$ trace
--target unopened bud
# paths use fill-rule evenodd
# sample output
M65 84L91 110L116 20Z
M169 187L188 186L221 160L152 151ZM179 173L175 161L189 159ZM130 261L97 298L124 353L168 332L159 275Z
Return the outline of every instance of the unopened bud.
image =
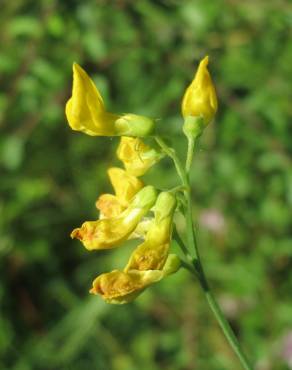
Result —
M212 81L210 74L207 67L208 63L208 56L206 56L200 63L194 78L193 80L187 89L184 95L182 103L182 114L185 119L190 116L199 118L202 117L205 125L208 125L212 120L217 110L217 98L215 88Z

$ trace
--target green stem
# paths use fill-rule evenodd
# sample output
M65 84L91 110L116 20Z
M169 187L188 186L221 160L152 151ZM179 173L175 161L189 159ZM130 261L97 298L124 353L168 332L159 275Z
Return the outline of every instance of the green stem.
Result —
M193 246L196 260L200 260L199 252L196 237L194 230L193 220L192 213L192 206L191 193L190 188L186 193L187 206L186 211L187 232L187 235L188 245Z
M235 335L230 325L226 319L219 306L215 298L210 290L204 292L209 305L221 328L225 336L233 350L237 356L242 366L246 370L253 370L247 358L241 349L238 340Z
M193 262L194 268L187 263L182 260L181 266L189 271L196 278L200 281L200 285L204 293L209 306L215 317L227 340L229 344L238 358L242 366L246 370L253 370L247 358L243 352L240 346L239 342L234 333L229 323L222 312L220 307L210 289L201 264L195 261Z
M174 194L178 194L176 193L182 192L182 193L186 190L185 186L181 185L177 186L166 191L173 193Z
M196 272L193 271L193 274L198 278L201 287L204 293L210 308L214 315L226 338L228 342L237 356L242 366L246 370L253 370L247 358L241 349L238 341L230 325L225 317L222 312L217 302L210 289L203 267L201 263L200 257L197 253L197 259L193 261L193 264ZM197 246L194 245L195 249L198 254Z
M195 139L192 137L188 137L188 148L186 162L186 166L185 166L187 174L189 174L191 168L193 157L195 143Z
M172 158L173 162L185 188L185 194L187 202L186 212L187 226L187 235L188 245L193 246L195 254L195 259L192 260L194 271L187 263L183 263L183 267L186 268L199 279L200 284L210 308L214 315L226 338L231 347L237 356L242 366L246 370L253 370L248 360L240 347L240 345L230 325L221 310L215 298L210 290L209 286L200 258L192 217L192 208L191 191L189 177L189 171L191 166L194 148L194 141L189 140L189 144L186 165L186 172L182 166L181 163L174 150L168 147L166 143L158 136L154 138L168 156ZM175 231L176 240L186 255L186 256L190 256L187 248L179 236L176 230Z
M252 370L252 368L243 352L240 347L240 345L229 324L222 312L215 298L210 290L208 282L201 262L192 219L192 209L191 194L188 190L187 197L187 227L188 243L194 247L196 258L193 263L196 270L199 281L208 303L214 315L226 338L232 348L237 356L241 364L245 370Z
M187 270L197 278L198 278L198 277L195 270L194 270L193 266L188 263L182 259L180 258L181 267Z
M190 263L193 263L193 259L189 251L185 245L178 232L175 225L174 226L173 235L174 239L185 255L187 259Z
M166 154L167 155L172 159L176 168L178 174L182 181L183 185L188 186L188 183L186 174L182 165L174 150L168 146L160 136L155 136L155 139L158 144Z

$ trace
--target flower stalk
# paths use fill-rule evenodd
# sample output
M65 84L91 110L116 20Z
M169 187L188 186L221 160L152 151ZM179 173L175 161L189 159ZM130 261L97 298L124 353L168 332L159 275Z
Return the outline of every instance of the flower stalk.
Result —
M179 168L180 176L183 180L183 184L186 188L185 194L187 202L186 223L187 221L187 236L188 244L193 250L195 254L195 258L191 259L189 250L180 237L176 229L175 228L174 236L177 243L181 248L187 259L192 265L183 262L182 267L186 268L193 276L197 278L199 282L208 304L227 340L234 352L237 356L244 370L253 370L237 339L230 325L224 315L211 290L201 262L195 231L193 224L192 209L191 191L189 175L185 172L190 168L192 156L193 158L194 144L194 139L190 144L190 139L187 155L187 162L186 171L182 168L180 160L176 157L174 161L173 156L169 156L173 159L176 168Z

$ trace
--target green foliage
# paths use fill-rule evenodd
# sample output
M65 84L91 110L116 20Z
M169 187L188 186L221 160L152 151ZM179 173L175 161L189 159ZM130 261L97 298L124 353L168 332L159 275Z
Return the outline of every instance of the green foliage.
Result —
M108 107L116 112L130 112L160 118L159 129L169 136L175 135L175 143L183 152L186 144L181 132L180 102L185 88L192 78L199 59L209 53L211 71L217 87L220 104L216 122L205 130L193 167L195 215L203 261L219 300L249 356L258 369L289 370L283 354L284 339L292 329L292 277L291 270L292 238L291 99L292 52L291 35L292 6L288 0L226 2L222 0L97 1L15 0L1 2L0 65L1 84L0 99L0 148L1 192L0 247L1 265L0 368L17 370L82 369L157 370L198 369L203 370L240 369L237 361L231 353L213 319L196 283L183 270L151 288L132 304L121 307L106 306L98 297L89 297L88 290L94 277L100 273L124 264L131 251L131 245L109 253L88 253L78 242L69 240L69 232L86 219L96 219L95 198L109 186L105 171L113 161L117 140L90 137L70 130L64 116L64 105L70 94L72 61L76 61L90 73L105 97ZM169 161L165 160L145 176L160 187L176 185Z

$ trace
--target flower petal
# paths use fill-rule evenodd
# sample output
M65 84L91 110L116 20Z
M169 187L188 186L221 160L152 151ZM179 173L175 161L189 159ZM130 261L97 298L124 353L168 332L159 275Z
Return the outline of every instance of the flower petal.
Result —
M115 167L108 169L108 174L116 195L119 200L127 206L129 202L138 191L142 189L144 185L142 181L126 172L125 170Z
M132 271L127 273L117 270L111 271L113 272L103 274L99 276L95 279L93 283L93 288L89 291L93 294L100 294L104 300L110 303L127 303L134 299L139 294L149 285L162 279L163 275L162 271Z
M125 209L125 205L121 203L117 197L117 196L110 194L102 194L97 200L95 206L96 204L96 208L100 211L100 219L106 218L115 217L119 216Z
M129 236L135 229L140 221L153 205L157 196L155 188L151 186L147 186L138 192L131 202L128 208L117 217L106 218L95 221L87 221L79 228L73 230L70 237L79 239L88 250L101 249L109 249L117 247L119 243L127 239Z
M66 114L70 127L74 130L81 131L92 136L111 136L115 134L114 123L120 116L106 112L102 97L93 82L82 68L78 64L74 63L73 66L73 81L72 96L68 101L66 105Z
M121 139L119 146L117 150L117 156L123 163L128 173L135 176L140 176L144 175L147 170L162 158L162 154L154 149L143 143L143 141L138 138L134 138L123 136Z
M155 217L151 225L150 225L148 233L146 234L145 241L134 250L124 271L137 270L145 271L146 270L158 270L162 269L167 258L171 239L173 217L176 206L176 199L171 193L165 192L161 192L158 197L154 208L155 210Z
M150 285L159 281L163 278L177 271L180 266L180 259L175 255L169 255L169 256L165 264L165 268L161 270L157 270L141 271L133 270L126 272L117 270L99 275L93 282L93 286L89 293L98 294L108 303L117 304L124 304L130 302L143 292L144 289Z
M125 210L128 206L131 200L135 195L138 191L142 189L144 185L142 181L135 177L130 175L124 170L116 167L113 167L108 170L108 174L116 195L108 194L102 194L98 199L96 203L96 207L100 210L100 218L116 217Z

